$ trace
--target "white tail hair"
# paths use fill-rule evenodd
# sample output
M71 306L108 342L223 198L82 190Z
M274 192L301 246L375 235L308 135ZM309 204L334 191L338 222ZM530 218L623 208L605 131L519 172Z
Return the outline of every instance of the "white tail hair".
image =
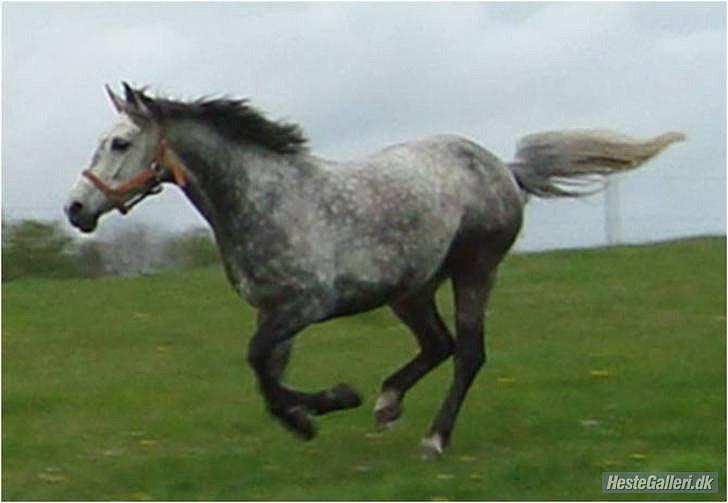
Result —
M636 168L659 153L672 143L685 140L685 134L678 132L669 132L648 140L641 140L608 130L566 130L545 132L528 135L518 141L515 161L509 164L520 186L527 192L543 198L558 197L579 197L592 194L603 189L606 176Z

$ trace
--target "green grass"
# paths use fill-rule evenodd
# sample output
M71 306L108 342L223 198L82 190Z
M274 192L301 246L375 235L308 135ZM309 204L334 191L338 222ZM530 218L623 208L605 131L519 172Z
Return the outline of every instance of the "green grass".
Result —
M394 431L377 434L370 414L381 379L415 353L414 340L386 309L314 326L299 336L288 382L310 390L346 380L366 394L363 408L319 418L320 437L309 443L298 442L267 416L243 354L253 326L253 312L236 297L217 268L131 279L25 281L2 284L2 497L6 500L173 500L486 499L725 499L726 441L726 270L725 239L714 238L646 246L512 256L505 261L490 309L487 342L490 360L472 388L461 413L452 446L444 459L429 463L420 461L418 445L449 384L451 364L444 365L411 390L404 416ZM601 471L704 471L719 471L719 494L602 495ZM450 288L442 289L439 301L446 318L452 313Z

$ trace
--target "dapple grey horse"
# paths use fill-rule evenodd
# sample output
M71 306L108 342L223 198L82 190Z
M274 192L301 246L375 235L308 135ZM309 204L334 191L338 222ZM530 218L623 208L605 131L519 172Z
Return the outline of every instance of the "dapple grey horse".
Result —
M248 361L254 370L270 413L306 440L316 435L311 416L359 406L361 396L345 383L313 394L292 389L280 383L294 336L310 324L387 305L412 332L420 346L420 353L384 380L374 413L379 426L387 426L400 416L405 395L418 380L450 356L455 357L452 385L422 444L427 454L438 456L449 443L456 418L467 391L486 358L484 331L486 307L498 266L518 235L528 197L576 197L594 192L607 175L635 168L684 136L673 132L644 141L606 131L578 130L549 132L527 136L519 142L514 163L505 163L474 142L455 136L438 136L391 146L359 161L334 162L311 155L299 126L270 120L242 99L203 99L187 102L151 96L124 83L124 98L106 88L119 117L102 139L89 166L72 190L64 210L73 226L92 233L100 216L116 208L123 213L166 183L177 184L212 227L230 284L258 311L257 329L249 344ZM455 338L451 335L436 308L435 292L446 279L452 280L455 306Z

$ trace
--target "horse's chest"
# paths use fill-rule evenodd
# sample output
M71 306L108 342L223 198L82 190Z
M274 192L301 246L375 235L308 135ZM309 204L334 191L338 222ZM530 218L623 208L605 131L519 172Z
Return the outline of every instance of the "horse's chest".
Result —
M284 280L285 274L282 269L265 267L261 264L252 264L245 261L236 261L235 263L227 267L229 281L238 294L255 307L261 307L269 304L279 297L279 292L283 291L285 287L290 287L290 277Z
M325 280L326 260L319 260L319 265L310 263L323 251L314 249L313 245L295 234L283 232L270 224L244 234L248 239L243 238L227 245L223 254L229 281L238 293L250 303L258 307L274 302L281 297L296 291L304 291L320 284Z

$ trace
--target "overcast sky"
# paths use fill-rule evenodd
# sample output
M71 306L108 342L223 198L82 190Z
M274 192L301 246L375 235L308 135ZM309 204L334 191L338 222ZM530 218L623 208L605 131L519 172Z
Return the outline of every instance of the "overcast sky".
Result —
M687 235L725 233L726 46L725 3L713 3L408 3L404 4L128 3L3 3L2 158L2 211L4 217L62 219L61 206L80 171L86 168L98 138L115 118L102 86L125 80L180 99L220 93L247 98L274 118L285 118L302 124L315 154L336 159L360 157L389 144L435 133L457 133L473 139L507 160L512 157L517 138L542 129L585 127L611 128L642 137L682 129L689 137L639 171L619 176L620 239L630 243ZM578 201L531 201L518 249L599 245L605 242L604 199L601 195ZM169 186L163 194L138 206L129 216L109 215L100 224L106 234L136 221L176 230L204 224L179 190Z

